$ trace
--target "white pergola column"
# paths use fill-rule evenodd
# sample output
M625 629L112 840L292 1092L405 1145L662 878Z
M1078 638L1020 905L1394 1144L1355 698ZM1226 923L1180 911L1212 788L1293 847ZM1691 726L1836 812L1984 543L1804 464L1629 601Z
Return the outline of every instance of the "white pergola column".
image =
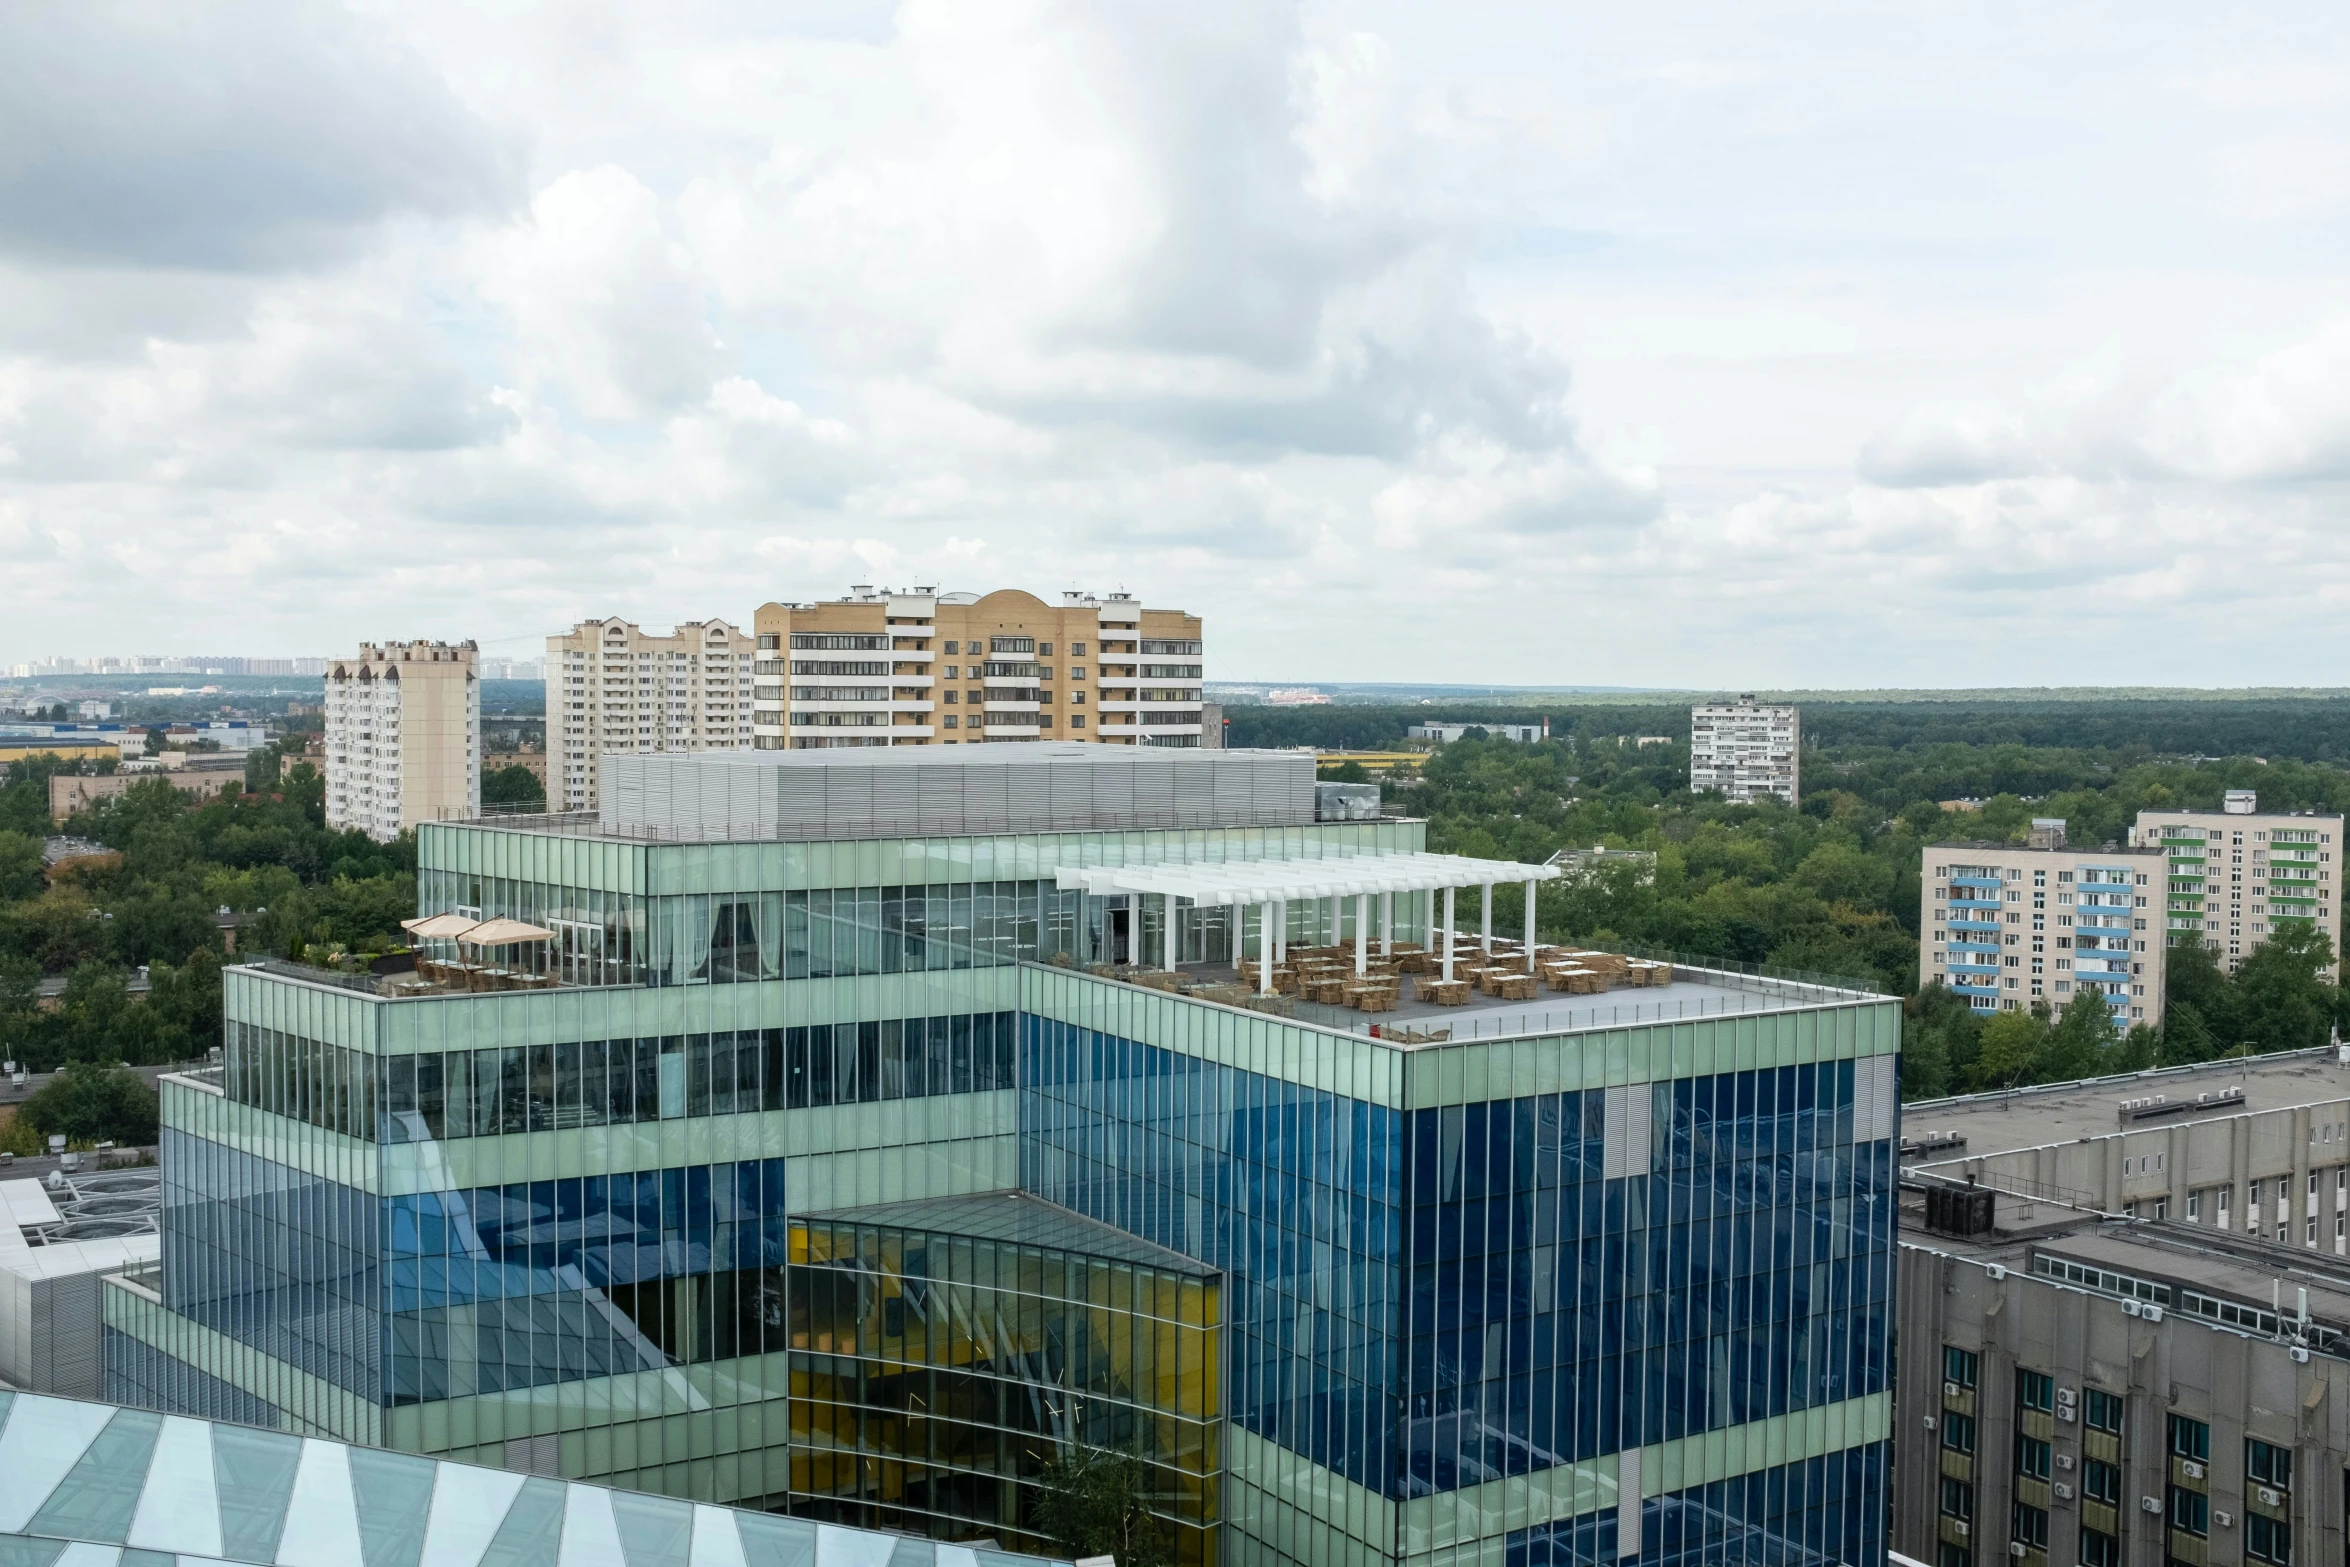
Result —
M1492 950L1492 902L1493 884L1488 882L1481 885L1481 953L1489 958Z
M1229 906L1232 912L1233 926L1231 933L1231 946L1233 966L1236 974L1240 972L1245 959L1246 952L1249 905L1242 903L1234 903Z
M1383 958L1392 956L1394 899L1393 891L1383 891L1380 896L1380 953Z
M1124 959L1128 965L1139 966L1142 960L1142 899L1140 893L1129 893L1127 897L1129 920L1129 937Z
M1286 962L1287 922L1287 900L1276 900L1270 905L1274 927L1274 956L1276 962Z
M1453 977L1453 945L1452 932L1455 913L1455 889L1449 886L1443 889L1443 915L1441 933L1441 979L1449 984Z
M1530 974L1535 972L1534 958L1536 943L1536 895L1539 882L1529 879L1523 884L1525 901L1524 918L1524 949Z
M1358 894L1356 898L1355 963L1358 978L1364 977L1367 972L1368 940L1368 894Z
M1171 892L1165 895L1164 926L1165 968L1170 971L1177 970L1180 951L1178 935L1177 895Z
M1259 935L1260 994L1271 994L1273 989L1272 976L1274 965L1274 903L1260 905Z

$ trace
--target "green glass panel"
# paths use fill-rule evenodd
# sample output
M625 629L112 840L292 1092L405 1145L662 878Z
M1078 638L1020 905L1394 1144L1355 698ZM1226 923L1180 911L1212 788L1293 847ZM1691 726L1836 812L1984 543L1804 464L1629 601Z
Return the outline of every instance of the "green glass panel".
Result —
M545 1567L559 1555L567 1488L559 1481L536 1476L523 1484L492 1542L476 1567Z
M411 1455L355 1447L349 1450L349 1463L365 1567L416 1567L422 1552L437 1468L433 1460Z
M127 1549L120 1555L118 1567L177 1567L178 1558L172 1553L140 1549Z
M274 1561L300 1460L301 1440L290 1435L216 1424L212 1428L213 1459L221 1522L223 1554L230 1559L253 1562Z
M119 1410L27 1526L26 1532L78 1540L120 1543L126 1540L163 1418L155 1411Z
M66 1541L33 1539L20 1536L0 1537L0 1567L50 1567L66 1548Z
M694 1511L689 1503L616 1490L611 1497L612 1510L627 1567L688 1567Z

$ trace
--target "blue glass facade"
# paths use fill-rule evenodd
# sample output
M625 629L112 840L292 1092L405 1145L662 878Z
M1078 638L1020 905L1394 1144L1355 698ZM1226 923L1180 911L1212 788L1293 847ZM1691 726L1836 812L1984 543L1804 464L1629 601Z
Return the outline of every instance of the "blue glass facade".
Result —
M1393 1440L1403 1395L1394 1323L1402 1277L1405 1117L1391 1109L1039 1017L1024 1017L1020 1049L1022 1189L1224 1271L1229 1375L1226 1418L1369 1489L1391 1489Z
M1504 1559L1508 1567L1615 1567L1628 1559L1637 1567L1822 1567L1883 1560L1886 1547L1886 1481L1890 1445L1875 1443L1680 1490L1644 1501L1637 1550L1624 1551L1617 1513L1596 1513L1510 1534Z
M1079 1027L1027 1017L1022 1038L1022 1180L1039 1195L1228 1271L1233 1421L1391 1499L1427 1495L1872 1394L1885 1388L1895 1168L1891 1141L1854 1142L1854 1063L1846 1060L1637 1085L1649 1163L1612 1179L1604 1173L1605 1095L1588 1091L1397 1112Z

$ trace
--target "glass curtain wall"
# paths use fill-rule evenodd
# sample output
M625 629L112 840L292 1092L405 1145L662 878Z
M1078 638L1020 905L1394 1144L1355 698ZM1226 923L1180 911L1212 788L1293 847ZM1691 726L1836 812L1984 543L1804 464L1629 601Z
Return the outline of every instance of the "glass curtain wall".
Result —
M1893 1252L1891 1147L1852 1143L1853 1068L1849 1061L1684 1079L1636 1090L1654 1115L1650 1171L1602 1178L1603 1093L1569 1093L1412 1112L1409 1288L1402 1328L1409 1390L1400 1494L1430 1494L1879 1392Z
M1150 1500L1176 1561L1203 1567L1215 1560L1219 1296L1214 1274L997 1237L856 1221L841 1213L793 1222L789 1286L793 1511L807 1517L953 1539L992 1536L1018 1548L1051 1549L1036 1531L1037 1481L1057 1455L1076 1447L1137 1452L1148 1464ZM1062 1239L1081 1226L1061 1215L1050 1226Z
M1393 1324L1403 1273L1403 1116L1389 1109L1048 1019L1024 1016L1021 1061L1021 1183L1024 1189L1223 1271L1232 1420L1374 1491L1390 1492L1401 1389Z
M1649 1499L1643 1504L1639 1547L1620 1556L1618 1514L1612 1510L1510 1534L1503 1558L1505 1567L1710 1567L1826 1567L1885 1560L1888 1444L1874 1443L1742 1475Z
M742 1361L783 1348L784 1160L769 1158L390 1197L381 1201L386 1239L389 1362L385 1401L404 1404L719 1361ZM695 1402L687 1383L643 1388L649 1412ZM758 1368L742 1364L728 1384L747 1397L763 1396Z

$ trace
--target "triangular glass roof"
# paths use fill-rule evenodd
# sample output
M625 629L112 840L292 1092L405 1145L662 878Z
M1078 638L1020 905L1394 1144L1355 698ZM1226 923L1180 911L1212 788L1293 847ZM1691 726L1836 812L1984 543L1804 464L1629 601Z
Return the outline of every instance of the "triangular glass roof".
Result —
M870 1567L1038 1567L1042 1559L745 1511L100 1403L0 1391L0 1567L202 1567L215 1562L267 1567Z

